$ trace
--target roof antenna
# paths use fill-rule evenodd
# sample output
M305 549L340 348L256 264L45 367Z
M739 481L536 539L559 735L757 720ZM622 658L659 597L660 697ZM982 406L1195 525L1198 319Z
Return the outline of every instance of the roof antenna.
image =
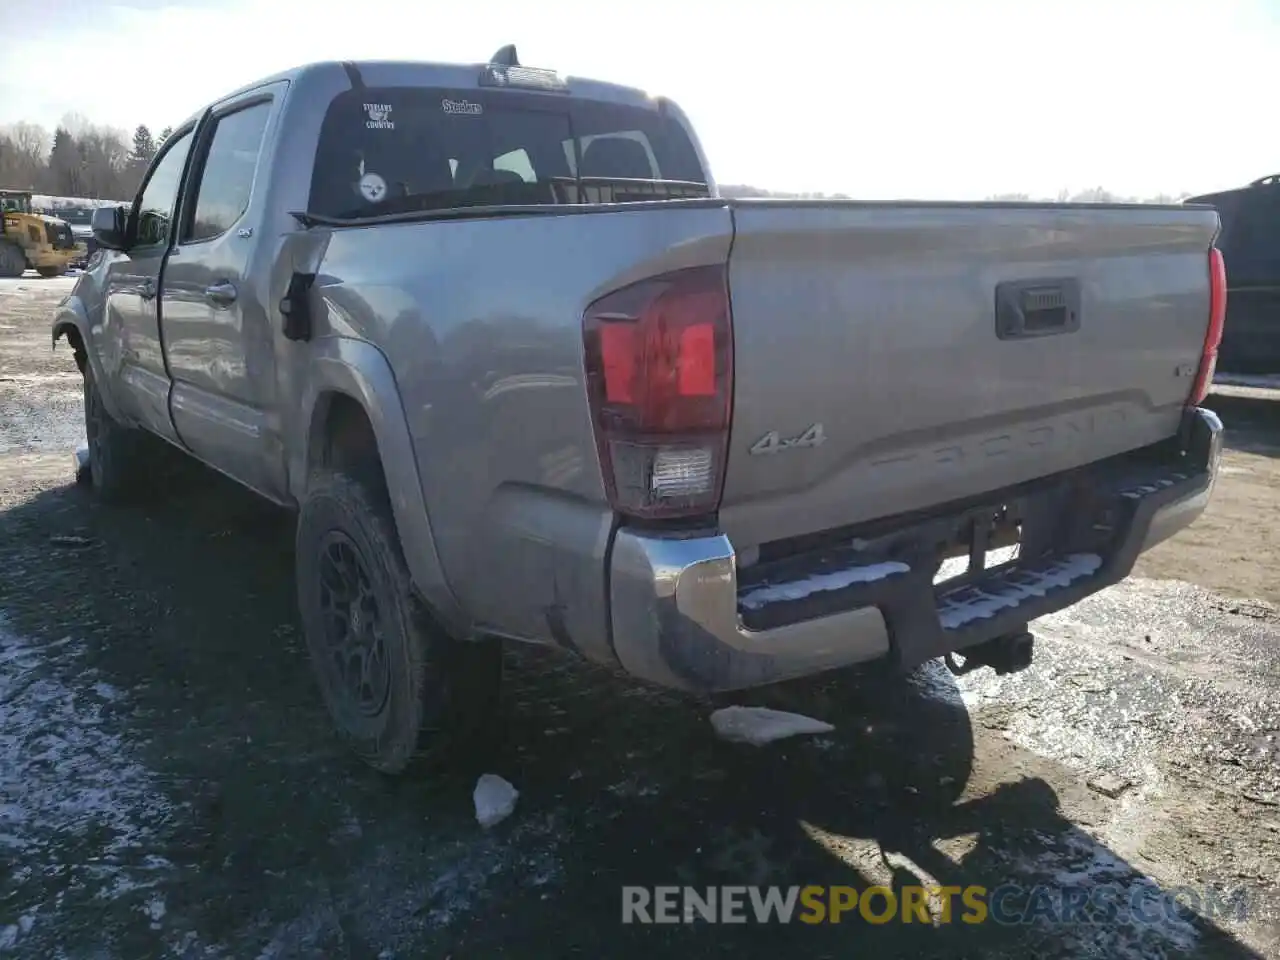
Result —
M510 44L500 48L490 59L490 63L507 66L519 66L519 62L516 48L514 44Z

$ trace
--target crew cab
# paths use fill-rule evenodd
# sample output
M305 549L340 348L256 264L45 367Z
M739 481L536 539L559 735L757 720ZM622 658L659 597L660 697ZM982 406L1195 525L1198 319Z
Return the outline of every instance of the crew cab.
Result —
M100 256L53 318L53 339L68 338L83 374L92 488L111 502L150 494L156 458L176 448L297 513L296 557L299 610L319 686L339 731L369 764L389 772L493 716L504 640L554 645L671 689L724 692L873 661L905 670L942 656L955 668L1020 669L1032 653L1028 623L1125 577L1139 553L1191 523L1206 506L1219 458L1221 422L1200 405L1211 379L1226 300L1216 214L1210 207L735 200L721 199L696 135L675 102L523 65L509 47L484 64L316 63L233 92L179 125L160 149L131 208L93 214Z

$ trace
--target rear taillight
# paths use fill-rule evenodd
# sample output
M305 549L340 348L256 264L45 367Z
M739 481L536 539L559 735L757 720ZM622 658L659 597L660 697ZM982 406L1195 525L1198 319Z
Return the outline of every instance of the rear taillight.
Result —
M1198 372L1188 404L1192 406L1199 405L1208 395L1214 375L1225 322L1227 297L1227 284L1224 260L1219 249L1212 247L1209 252L1210 314Z
M670 518L704 514L717 510L722 491L732 396L732 343L726 275L723 267L698 267L668 273L627 286L595 301L584 314L585 357L588 391L607 492L614 510L637 518Z

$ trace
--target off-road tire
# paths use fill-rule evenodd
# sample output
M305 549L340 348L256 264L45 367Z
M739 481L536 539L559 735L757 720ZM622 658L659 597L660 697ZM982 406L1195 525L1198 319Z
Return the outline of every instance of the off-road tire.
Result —
M20 278L26 270L26 258L20 249L10 242L0 239L0 278Z
M498 720L501 679L501 646L499 640L458 640L448 635L433 619L413 591L387 500L376 480L356 478L341 472L321 469L312 475L298 517L295 560L300 614L315 677L338 734L363 761L385 774L400 774L410 765L456 757L463 748L482 752L492 746ZM342 642L372 649L381 638L381 664L362 669L358 692L337 664L341 659L350 669L354 654L339 655L336 648ZM330 585L351 567L352 556L359 568L359 599L347 604L346 613L325 613L343 605L335 596L350 596L352 589L334 591ZM359 641L351 639L356 619L367 632ZM366 671L370 696L363 704Z
M64 274L68 268L64 267L37 267L36 270L40 277L48 279L58 277Z
M86 362L83 373L85 426L90 458L88 470L90 486L96 496L104 503L117 504L136 502L152 490L153 472L158 465L155 454L157 445L164 442L155 440L140 430L127 427L114 420L104 405L93 375L92 366Z

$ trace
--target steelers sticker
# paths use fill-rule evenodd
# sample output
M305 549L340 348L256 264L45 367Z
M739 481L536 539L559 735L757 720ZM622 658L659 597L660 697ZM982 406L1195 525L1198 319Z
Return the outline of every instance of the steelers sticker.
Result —
M384 179L376 173L366 173L360 180L358 186L359 192L365 200L371 203L380 203L386 196L387 188Z

